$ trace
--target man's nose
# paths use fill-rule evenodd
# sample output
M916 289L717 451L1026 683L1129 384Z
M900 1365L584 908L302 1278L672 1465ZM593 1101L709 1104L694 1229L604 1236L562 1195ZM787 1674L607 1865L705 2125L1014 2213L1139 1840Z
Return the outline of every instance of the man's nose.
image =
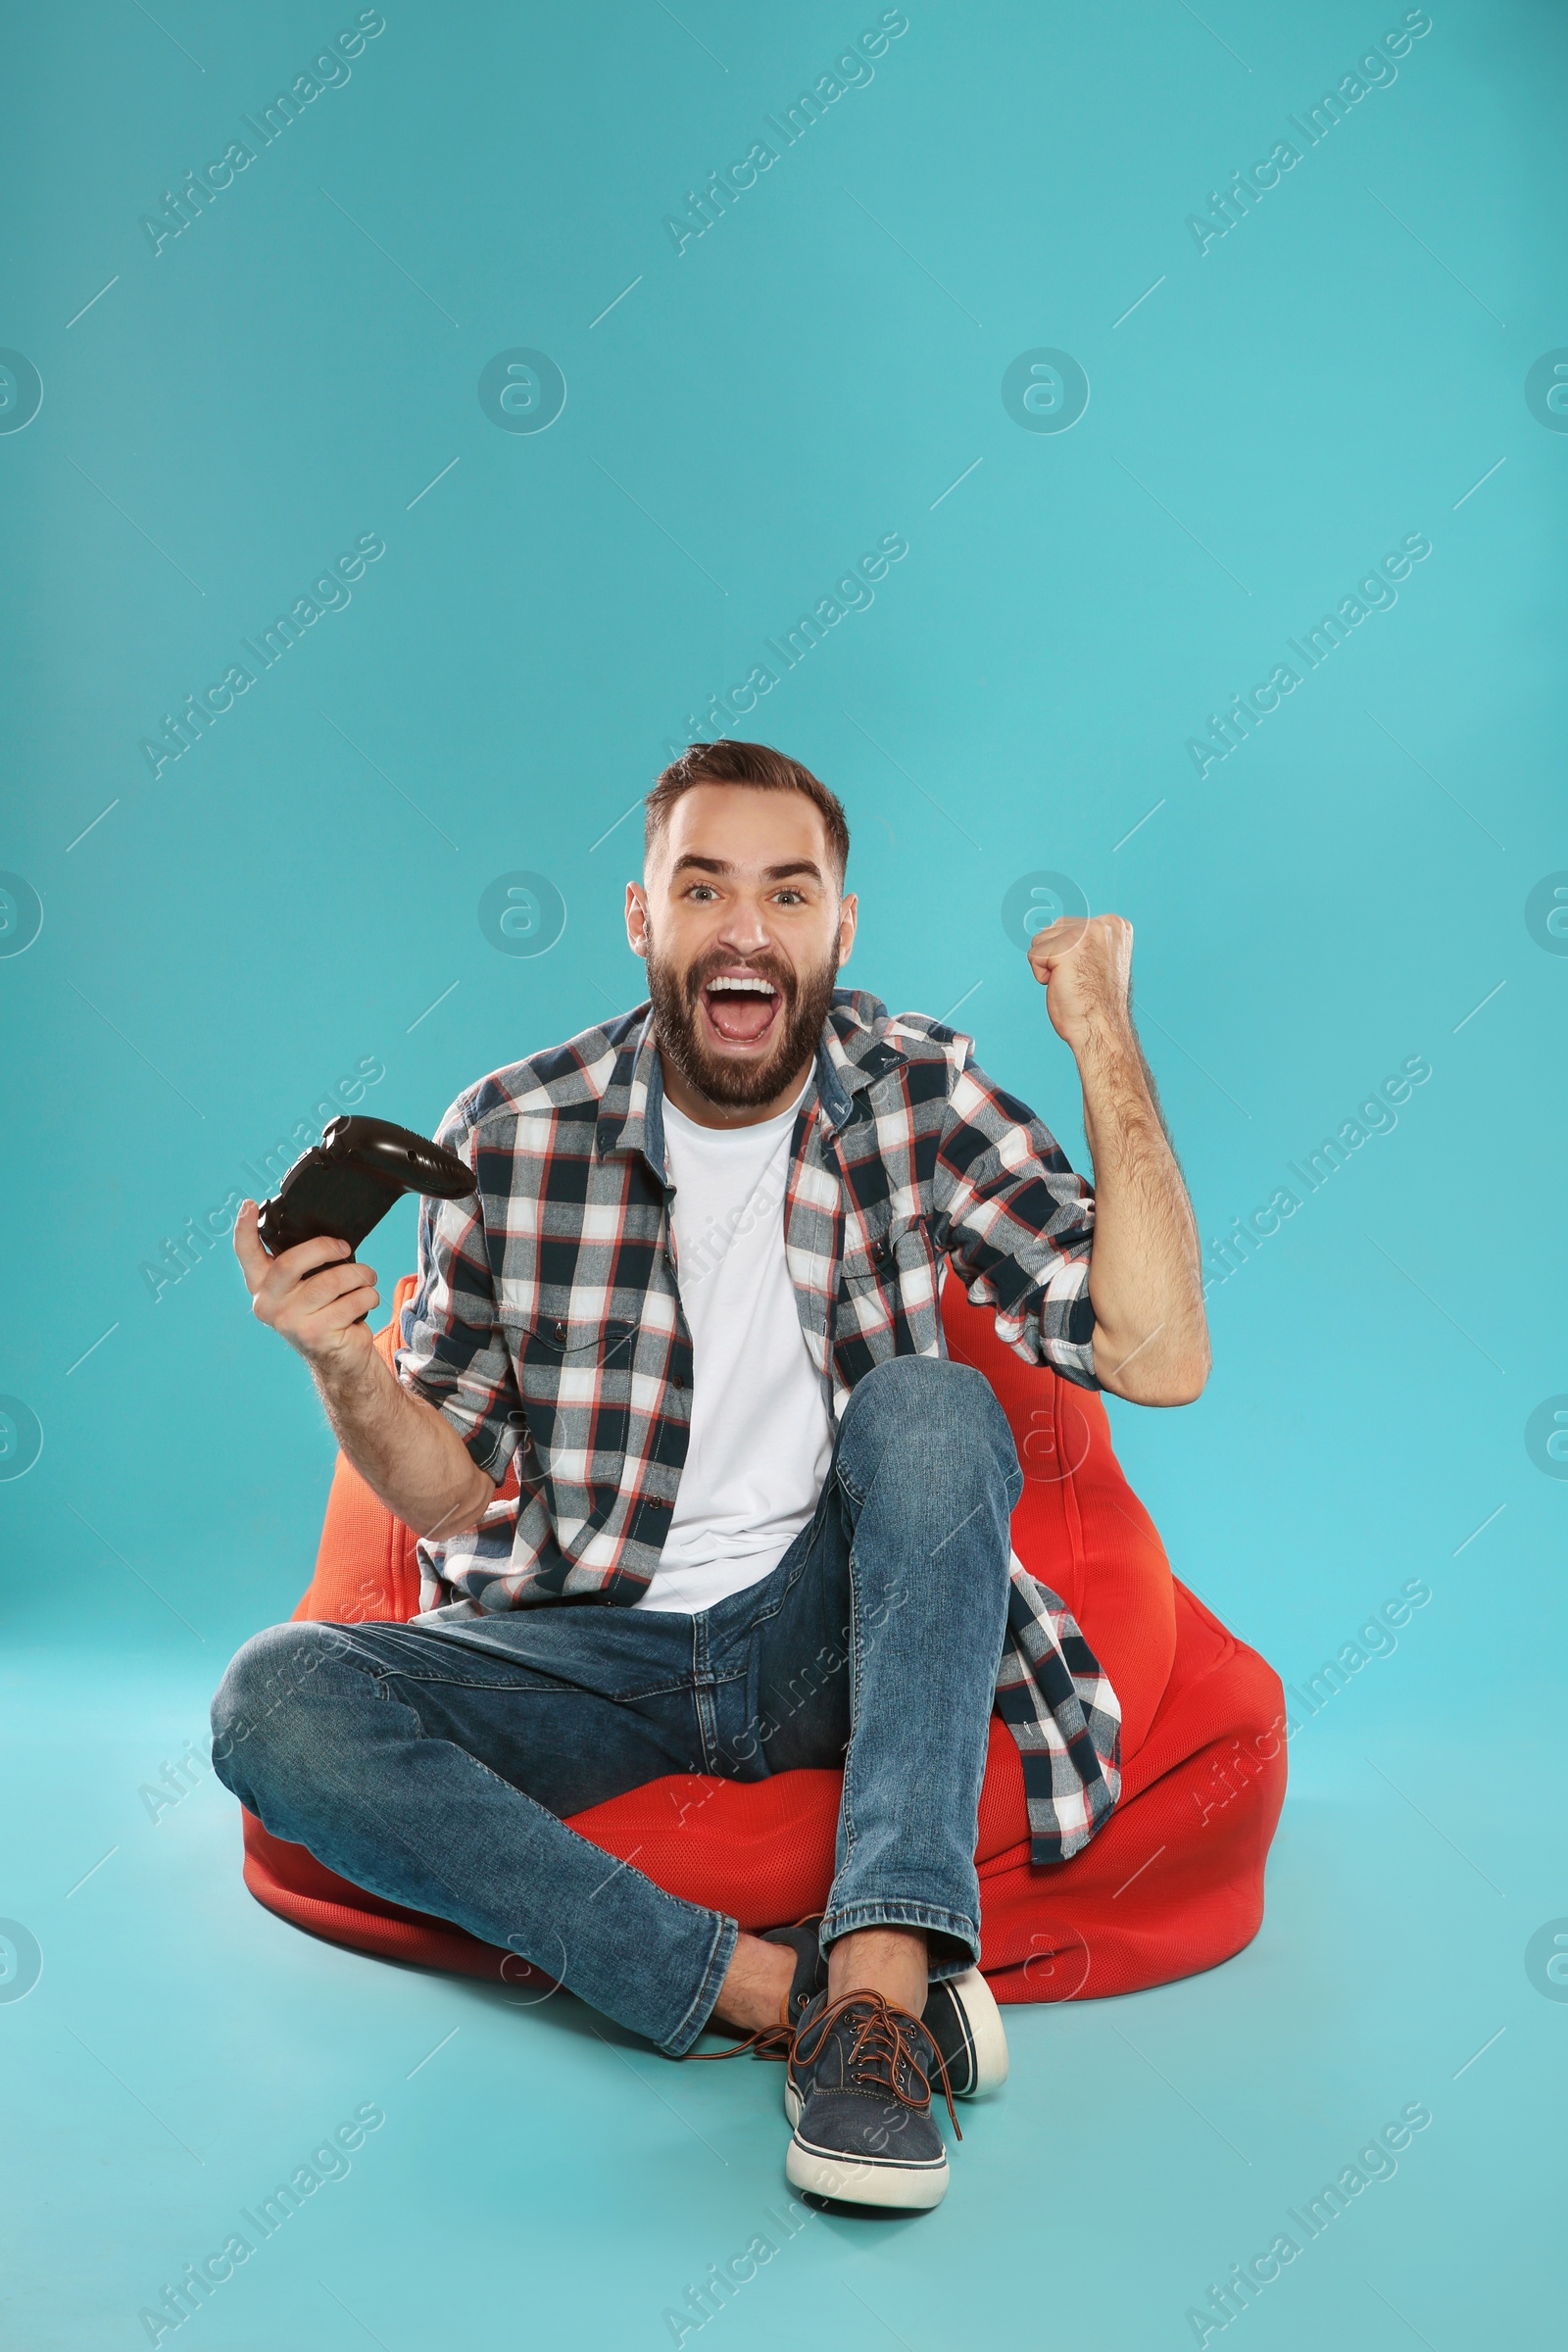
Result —
M733 901L727 910L718 935L719 944L741 956L755 955L771 944L771 935L767 922L765 909L760 902Z

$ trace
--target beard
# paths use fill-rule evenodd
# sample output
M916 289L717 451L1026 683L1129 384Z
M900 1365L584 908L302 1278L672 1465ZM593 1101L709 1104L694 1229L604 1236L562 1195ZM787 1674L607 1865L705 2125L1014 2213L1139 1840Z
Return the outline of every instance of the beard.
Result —
M715 952L680 973L662 958L650 936L647 955L648 981L660 1048L689 1085L716 1106L731 1109L756 1109L773 1101L815 1053L836 985L838 965L832 955L814 969L799 975L783 958L765 955L744 959ZM708 981L723 970L741 968L770 982L780 993L774 1048L760 1061L740 1065L712 1053L702 1032L701 994Z

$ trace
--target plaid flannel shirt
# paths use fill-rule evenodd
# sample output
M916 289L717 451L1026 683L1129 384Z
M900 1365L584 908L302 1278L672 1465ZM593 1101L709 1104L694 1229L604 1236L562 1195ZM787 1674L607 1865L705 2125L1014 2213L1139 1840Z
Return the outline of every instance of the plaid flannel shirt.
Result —
M518 1493L495 1499L478 1529L419 1546L422 1614L437 1620L579 1598L630 1605L656 1573L686 1455L694 1355L679 1298L664 1151L661 1066L649 1004L480 1080L447 1113L437 1139L475 1174L478 1200L422 1203L416 1294L403 1311L398 1376L444 1414L477 1465L500 1483L515 1459ZM835 1423L851 1390L874 1365L904 1353L944 1354L938 1293L944 1260L1019 1354L1093 1389L1093 1312L1087 1287L1095 1200L1043 1124L975 1067L969 1038L915 1012L892 1017L873 996L837 990L794 1131L784 1212L785 1246L804 1336ZM1013 1558L1009 1620L995 1703L1020 1747L1034 1861L1059 1861L1078 1851L1109 1813L1119 1791L1119 1703L1069 1611Z

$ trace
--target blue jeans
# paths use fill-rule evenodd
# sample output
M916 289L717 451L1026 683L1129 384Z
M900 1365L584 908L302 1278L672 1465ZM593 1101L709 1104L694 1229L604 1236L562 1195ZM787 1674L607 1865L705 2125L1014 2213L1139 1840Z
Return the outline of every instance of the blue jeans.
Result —
M302 1844L333 1871L383 1898L445 1918L521 1958L672 2056L684 2055L710 2019L738 1937L733 1918L673 1896L566 1827L564 1817L667 1774L699 1772L754 1781L801 1767L844 1767L835 1872L820 1940L886 1924L926 1930L934 1976L953 1975L979 1957L976 1816L1007 1608L1010 1512L1022 1484L1009 1428L983 1374L946 1360L903 1356L871 1370L849 1396L816 1513L766 1579L696 1615L568 1603L430 1625L289 1623L255 1636L234 1657L213 1705L215 1771L273 1836Z

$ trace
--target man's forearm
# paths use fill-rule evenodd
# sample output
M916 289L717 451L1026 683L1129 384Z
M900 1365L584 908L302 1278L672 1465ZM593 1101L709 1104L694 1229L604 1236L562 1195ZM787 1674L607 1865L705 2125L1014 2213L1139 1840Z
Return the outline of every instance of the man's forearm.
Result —
M1097 1379L1110 1392L1149 1405L1190 1402L1202 1389L1209 1363L1199 1235L1184 1184L1169 1145L1131 1019L1096 1026L1075 1049L1083 1089L1085 1129L1094 1164L1097 1203L1088 1287L1096 1317L1093 1350Z
M312 1372L333 1429L349 1461L396 1516L420 1535L440 1539L477 1526L496 1491L496 1482L474 1465L456 1431L432 1406L404 1388L377 1352L367 1349L341 1364L334 1358L312 1362Z

